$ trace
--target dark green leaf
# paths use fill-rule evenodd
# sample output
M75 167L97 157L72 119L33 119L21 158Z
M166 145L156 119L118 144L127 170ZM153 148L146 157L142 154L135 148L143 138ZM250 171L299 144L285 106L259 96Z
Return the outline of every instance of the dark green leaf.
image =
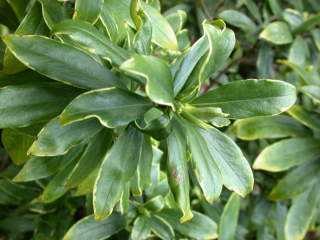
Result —
M36 141L34 142L29 150L30 154L38 156L55 156L64 154L71 148L85 141L89 138L97 133L102 127L96 119L90 119L83 121L73 123L66 126L61 126L57 117L45 125L38 135Z
M134 174L137 168L140 154L140 151L136 151L141 147L142 141L142 134L130 126L118 139L113 146L110 151L106 156L102 164L95 184L94 191L93 201L95 216L96 220L102 220L108 217L111 213L116 203L120 200L124 185Z
M46 121L58 115L69 102L76 96L82 92L80 90L67 86L56 83L44 83L40 84L31 84L12 86L8 86L0 89L0 128L12 127L27 126L40 122Z
M89 55L75 47L40 36L28 36L8 35L3 38L5 43L18 59L30 68L35 70L55 80L68 84L83 88L90 89L103 88L113 86L122 86L121 82L114 74L91 58Z
M64 110L60 117L61 122L63 125L78 121L84 120L93 117L98 118L101 124L107 127L112 128L125 125L137 119L152 106L152 103L142 96L123 90L115 88L110 88L106 89L101 89L87 92L74 99Z

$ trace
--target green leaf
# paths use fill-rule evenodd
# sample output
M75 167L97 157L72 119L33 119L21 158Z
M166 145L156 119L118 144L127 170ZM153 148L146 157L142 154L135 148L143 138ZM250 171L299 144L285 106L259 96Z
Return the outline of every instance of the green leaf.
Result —
M121 82L114 74L91 58L89 55L75 47L40 36L29 36L7 35L2 39L18 59L30 68L39 72L40 73L53 79L68 84L87 89L103 88L113 86L122 86ZM62 59L61 56L65 56Z
M119 15L115 14L111 9L110 11L110 4L105 0L104 3L100 16L100 18L103 28L104 28L107 35L110 40L115 43L121 43L126 37L127 31L126 26L127 26L126 22L121 19ZM116 8L120 10L122 8Z
M64 20L65 19L69 18L69 14L70 15L66 8L65 8L58 2L54 0L37 0L41 3L42 7L42 13L44 20L49 28L52 29L54 25Z
M242 30L247 33L253 33L257 31L257 27L253 21L251 19L241 12L234 10L226 10L222 12L217 16L225 21L230 24L234 26L238 27Z
M151 222L149 217L143 216L139 216L139 217L135 219L132 230L131 235L131 239L134 240L143 240L148 238L150 234L151 228Z
M78 146L80 147L77 147L77 153L74 157L68 164L64 164L64 168L56 174L45 188L41 196L40 195L40 200L44 203L49 203L53 202L63 196L69 189L65 184L72 170L75 166L82 152L82 146Z
M289 52L288 61L289 61L300 66L305 66L310 54L309 51L307 43L301 36L297 36L292 44Z
M150 99L156 103L164 105L173 106L174 97L173 90L173 82L170 69L167 63L161 59L157 57L153 56L148 56L134 55L133 57L122 64L120 68L122 70L133 74L143 78L146 82L146 93Z
M171 119L172 117L155 108L152 108L144 114L144 118L138 119L135 123L137 128L141 131L148 135L152 136L154 139L159 140L165 139L170 134L172 130L171 123Z
M55 35L68 35L72 40L77 42L87 50L94 54L100 55L100 56L114 64L118 67L125 61L131 57L129 52L113 43L108 39L92 25L86 22L78 20L66 20L54 26L53 31Z
M167 20L154 8L151 6L141 1L141 7L143 11L151 23L152 27L152 39L154 43L163 48L167 48L167 49L175 51L178 47L177 44L177 40L174 32Z
M75 3L75 11L73 17L74 19L78 19L90 22L90 23L94 23L98 20L103 4L104 1L102 0L89 0L91 1L85 0L76 0Z
M140 156L138 168L140 172L140 180L139 182L143 190L146 189L151 186L151 177L152 161L153 155L151 141L150 137L144 134L143 138L143 142L140 151L141 151Z
M302 164L291 171L279 181L275 187L274 187L268 197L272 200L283 200L292 198L300 194L317 182L319 178L320 166L318 159Z
M107 153L108 152L112 142L112 132L107 129L103 129L89 140L89 142L84 151L77 164L72 171L67 179L66 186L73 187L77 186L97 168L101 163ZM87 121L82 121L85 122Z
M181 90L184 86L197 64L200 60L203 55L207 52L208 48L208 42L206 36L203 36L193 44L193 45L187 52L180 61L182 62L180 64L178 59L177 62L179 63L177 66L178 68L174 76L174 95L176 96Z
M53 156L62 155L66 153L69 149L83 142L100 131L102 127L96 119L90 119L83 121L73 123L66 126L61 126L57 117L45 125L38 135L37 140L33 143L28 152L33 155L40 156Z
M188 237L201 240L212 239L217 238L217 227L216 223L206 216L200 213L193 211L194 216L191 220L184 223L179 223L180 214L179 210L175 209L165 209L155 215L161 217L171 225L175 230Z
M265 117L255 117L236 121L234 128L238 138L245 140L252 140L270 138L278 138L300 136L304 136L308 135L307 129L297 121L288 116L284 115L277 115L279 116ZM272 129L272 131L269 130Z
M13 203L14 204L18 204L20 205L24 202L28 202L36 198L39 193L36 188L30 187L32 186L27 187L26 185L17 183L14 183L9 180L5 178L0 180L0 193L3 192L11 199L14 200L11 202L7 204L9 205Z
M231 53L235 45L235 36L233 31L226 28L225 23L220 21L216 21L211 23L207 21L203 21L203 30L209 45L208 48L207 53L200 59L185 85L182 91L181 96L188 95L195 89L200 90L201 84L205 82L211 75L221 69L225 65L227 60Z
M191 124L184 120L183 125L186 132L188 140L188 144L190 148L192 156L192 163L196 177L204 194L205 198L208 202L212 202L218 198L221 192L222 188L222 178L221 173L217 164L210 152L209 146L208 146L206 141L202 134L204 130Z
M320 14L315 14L317 15L312 15L306 20L297 27L294 29L294 33L297 34L304 32L307 32L314 27L314 25L318 24L320 19Z
M219 224L219 240L231 240L235 239L238 222L238 218L240 209L240 197L234 193L229 197L229 198L224 208Z
M73 225L68 231L62 240L88 240L86 239L97 240L106 239L120 231L125 227L125 218L118 213L114 213L107 219L103 221L96 221L93 215L90 215L82 219Z
M310 86L304 86L300 88L300 91L312 99L315 103L319 104L320 102L320 87L318 86L312 85L308 85Z
M177 11L166 16L166 18L170 25L176 34L182 30L183 26L185 23L187 19L187 13L185 11L181 10L177 10Z
M102 220L108 217L111 213L116 203L120 200L124 184L129 181L134 174L137 168L140 154L140 151L136 151L141 147L142 141L142 134L130 126L118 139L106 156L102 164L97 178L95 183L93 200L94 210L96 220Z
M190 104L197 107L220 107L224 113L230 114L229 118L244 118L269 115L275 115L287 110L293 105L296 100L296 92L295 87L288 83L275 80L243 80L229 83L217 88L202 95L191 102Z
M174 121L172 133L169 136L167 140L168 155L167 160L167 174L169 182L170 188L175 198L175 199L183 213L183 215L180 219L180 222L184 222L187 221L193 217L190 206L190 200L189 193L190 187L188 170L187 157L187 141L183 130L177 121Z
M112 128L125 125L137 119L152 106L152 103L142 96L123 90L115 88L110 88L106 89L100 89L87 92L74 99L65 109L60 116L60 120L63 125L78 121L84 120L90 118L98 118L101 124L107 127Z
M286 139L275 143L269 146L262 151L255 161L253 167L256 169L260 169L275 172L283 171L299 164L313 160L319 156L320 156L320 143L317 139L309 138L298 138L294 139Z
M248 162L243 155L239 147L234 143L232 139L215 128L211 128L207 130L199 129L199 132L206 142L209 151L213 159L217 165L222 177L223 184L230 190L235 192L243 197L252 191L254 181L252 172L250 166Z
M315 85L319 84L320 78L316 68L305 68L294 63L286 60L279 59L278 61L277 59L277 63L280 63L286 65L299 75L304 83L310 85Z
M123 0L104 0L104 5L108 11L113 13L116 16L114 17L119 17L122 21L126 23L130 26L133 27L135 26L131 18L130 11L130 7L131 1Z
M310 224L317 211L317 207L319 204L320 199L319 188L318 184L314 184L312 188L308 189L294 200L293 204L289 210L286 221L285 230L286 239L298 240L303 239L307 232Z
M264 39L274 44L279 45L288 44L292 42L292 36L288 26L285 22L277 21L278 22L273 22L267 25L264 30L260 33L260 38Z
M194 107L188 104L182 106L182 111L187 113L190 114L191 114L197 118L202 119L200 120L208 121L216 117L226 117L229 115L222 112L221 108L209 107L204 107L200 108Z
M151 55L152 49L152 25L149 19L146 18L145 22L144 23L139 29L134 37L134 41L133 44L135 49L138 54L147 55Z
M3 131L2 129L1 139L2 143L10 157L13 162L18 165L22 164L27 161L29 157L27 154L28 149L31 145L35 138L31 136L25 134L21 134L21 133L13 129L4 129Z
M260 78L265 78L274 79L274 75L275 75L273 67L274 56L274 52L272 50L271 46L268 44L263 44L260 48L259 50L257 62L257 67L258 75L256 75Z
M65 168L66 165L75 158L79 156L79 148L75 148L70 150L67 154L61 156L53 157L43 157L31 156L30 158L16 176L13 180L19 182L25 182L32 181L48 177Z
M55 83L39 83L37 84L31 84L12 86L8 86L0 89L0 128L27 126L40 122L46 121L58 115L69 102L76 96L82 92L78 89Z
M319 114L305 110L300 106L296 105L294 105L288 110L288 114L306 126L316 130L320 129L320 119Z
M49 31L42 17L40 4L36 2L32 8L27 14L21 22L19 26L16 30L15 33L21 35L28 35L32 34L47 35ZM28 68L18 60L9 49L6 49L5 56L4 54L3 72L8 74L12 74L20 72Z
M174 239L175 234L173 229L169 223L163 219L158 216L152 216L150 220L151 222L151 229L153 233L161 239L165 240L169 240Z

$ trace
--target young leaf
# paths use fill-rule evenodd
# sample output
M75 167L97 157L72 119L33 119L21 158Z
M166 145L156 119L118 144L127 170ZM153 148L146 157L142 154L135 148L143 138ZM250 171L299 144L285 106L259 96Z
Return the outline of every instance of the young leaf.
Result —
M277 21L278 22L274 22L267 25L265 29L261 32L260 37L261 38L271 42L272 43L277 45L288 44L292 42L292 36L288 26L285 22Z
M183 130L177 121L174 121L172 133L169 136L167 140L168 153L167 162L167 172L170 188L175 198L175 199L183 213L183 215L180 219L180 222L184 222L187 221L193 217L190 206L189 190L190 190L188 169L187 158L187 142Z
M125 227L125 217L117 213L114 213L107 219L103 221L96 221L93 215L90 215L82 219L73 225L68 231L62 240L88 240L86 239L97 240L106 239L120 231Z
M224 208L219 224L219 239L222 240L231 240L235 239L238 222L238 218L240 209L240 197L234 193L229 197L229 198Z
M148 56L134 55L133 57L122 64L120 68L122 70L133 74L142 77L146 82L146 93L150 99L156 103L164 105L173 106L173 83L171 74L170 69L167 63L161 59L157 57L153 56Z
M58 115L69 102L81 92L80 90L68 86L55 83L39 83L35 84L31 84L12 86L8 86L0 89L0 128L14 127L29 126L35 123L46 121Z
M128 91L115 88L109 88L107 89L100 89L87 92L74 99L65 109L60 116L61 123L64 125L94 117L95 118L99 119L101 124L107 127L112 128L125 125L137 119L145 113L152 105L152 103L142 96L132 93Z
M167 49L175 51L178 47L177 44L177 40L174 32L167 20L154 8L151 6L141 1L141 7L143 11L151 23L152 25L152 38L154 43L163 48L167 48Z
M309 138L296 138L294 139L288 139L277 142L269 146L262 151L255 161L253 167L256 169L260 169L275 172L283 171L299 164L310 161L320 156L320 143L317 139Z
M265 117L255 117L236 121L234 127L238 138L245 140L252 140L268 138L278 138L300 136L304 136L308 135L307 129L297 121L288 116L284 115L277 115L279 116ZM272 129L272 131L269 130Z
M114 74L91 58L89 55L75 47L40 36L28 36L6 35L3 39L7 46L14 54L18 59L30 68L39 72L40 73L53 79L68 84L87 89L92 89L103 88L113 86L122 86L121 82Z
M102 0L76 0L75 3L75 11L73 17L74 19L78 19L90 22L90 23L94 23L98 20L103 4L104 1Z
M142 134L130 126L128 130L127 128L121 136L120 136L106 156L100 168L98 176L95 183L93 201L95 217L96 220L102 220L107 218L111 213L116 203L120 200L124 184L129 181L134 174L137 168L140 154L140 151L136 151L141 147L142 141Z
M212 24L207 21L203 21L203 30L209 45L207 53L201 58L182 90L181 96L187 95L195 89L200 90L201 83L208 79L211 75L219 70L225 64L233 49L235 45L235 36L232 30L227 29L224 22L212 22ZM221 30L217 25L222 24Z
M207 52L208 48L208 41L205 36L203 36L193 44L193 45L190 49L183 57L180 61L182 62L177 65L178 68L174 76L174 95L176 96L181 90L184 86L197 64L200 60L203 55Z
M229 83L217 88L202 95L191 102L192 105L198 107L220 107L224 113L230 114L229 118L244 118L268 115L275 115L287 110L293 105L296 100L296 92L295 87L288 83L274 80L243 80Z
M69 149L85 141L89 138L97 133L102 127L96 119L90 119L83 121L73 123L66 126L61 126L58 118L55 118L48 123L47 123L37 136L37 140L33 143L28 152L33 155L40 156L53 156L62 155L66 153Z

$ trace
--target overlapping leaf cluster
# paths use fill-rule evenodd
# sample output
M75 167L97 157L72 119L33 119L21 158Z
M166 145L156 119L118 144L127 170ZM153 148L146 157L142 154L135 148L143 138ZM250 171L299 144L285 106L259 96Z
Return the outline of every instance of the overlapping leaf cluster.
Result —
M312 30L318 23L318 15L302 15L304 5L299 1L293 1L288 5L298 10L287 9L283 11L277 1L228 1L188 2L178 5L170 2L128 0L86 0L64 1L50 0L10 1L0 0L1 54L2 71L0 75L0 125L3 145L13 163L0 176L0 203L10 214L0 212L5 218L1 223L3 233L19 240L27 231L35 239L103 239L111 237L119 239L184 239L246 239L273 235L276 229L279 238L286 228L287 239L299 239L315 221L315 210L319 204L316 188L318 143L315 135L298 122L316 130L317 122L316 113L305 112L315 107L317 102L319 30ZM254 182L250 161L264 142L240 143L249 159L249 163L236 143L232 131L241 139L298 137L283 140L266 148L256 160L254 167L274 171L281 171L301 164L280 181L271 194L274 200L298 197L290 209L286 226L281 222L286 214L287 204L269 202L262 191L272 188L272 183L264 183L279 176L260 174L252 197L240 200L253 190ZM297 174L309 177L303 186L286 179ZM244 209L256 201L253 212L239 213L241 201ZM297 101L301 106L292 106L296 101L296 87L306 95ZM309 1L305 9L319 8L316 1ZM300 213L304 210L303 224L293 222ZM300 189L285 193L288 183ZM273 52L281 58L274 67ZM11 228L12 223L22 227L18 232ZM304 206L306 199L313 204L311 208ZM259 214L253 221L243 220ZM289 115L277 115L289 109ZM309 50L306 41L311 43L313 51ZM68 230L74 220L82 218ZM277 223L264 224L280 218ZM23 216L21 222L16 221L18 216ZM243 63L245 71L238 67ZM55 218L64 218L61 223Z

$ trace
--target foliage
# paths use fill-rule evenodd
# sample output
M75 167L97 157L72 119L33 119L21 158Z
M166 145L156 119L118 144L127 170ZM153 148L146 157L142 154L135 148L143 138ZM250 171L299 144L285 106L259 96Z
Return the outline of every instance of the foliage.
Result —
M49 0L0 0L0 49L2 70L0 74L0 124L2 140L0 178L0 238L11 239L156 239L273 239L300 240L309 233L312 240L320 230L319 156L319 128L320 78L319 73L320 29L320 6L317 0L298 0L278 1L274 0L190 1L124 0L79 0L71 1Z

